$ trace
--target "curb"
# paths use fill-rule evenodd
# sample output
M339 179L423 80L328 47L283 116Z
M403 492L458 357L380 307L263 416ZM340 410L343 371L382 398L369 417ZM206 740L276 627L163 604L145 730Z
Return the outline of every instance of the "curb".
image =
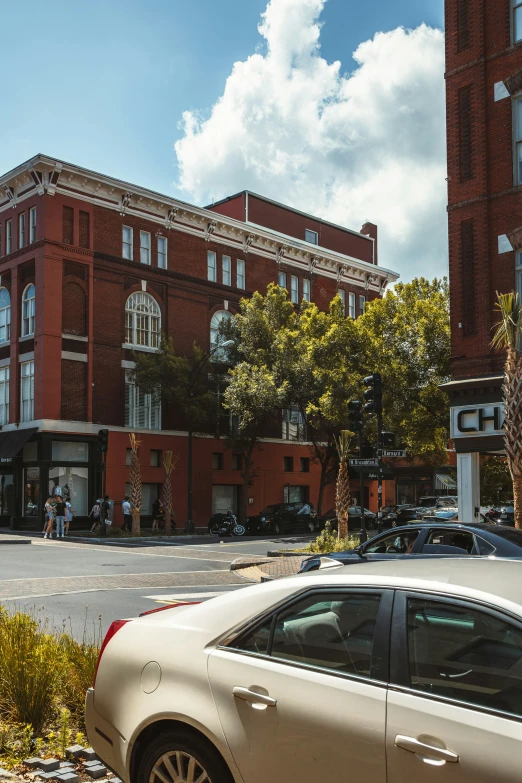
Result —
M257 567L268 562L267 558L254 558L249 560L239 559L235 560L230 563L230 570L235 571L240 570L244 568Z
M14 537L11 539L0 538L0 545L17 545L32 544L32 539L16 538Z
M282 557L293 557L297 556L311 554L303 552L292 550L277 550L273 551L267 551L267 557L273 558Z

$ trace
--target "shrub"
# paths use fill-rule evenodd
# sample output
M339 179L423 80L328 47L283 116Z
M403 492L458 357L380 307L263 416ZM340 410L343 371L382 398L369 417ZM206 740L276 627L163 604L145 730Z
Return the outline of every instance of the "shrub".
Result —
M85 631L81 643L74 639L71 634L63 633L60 637L60 646L63 657L63 667L64 675L62 685L62 699L63 703L77 720L82 724L86 690L92 685L101 642L101 624L96 631L94 640L90 642Z
M60 659L61 653L56 637L52 634L33 617L23 613L8 614L4 611L0 611L0 716L9 721L19 724L30 724L35 732L39 732L54 715L61 673Z
M338 534L333 531L329 522L327 522L324 529L317 538L306 547L303 551L311 553L318 553L323 554L331 552L341 552L350 550L359 544L359 536L349 535L345 538L338 538Z

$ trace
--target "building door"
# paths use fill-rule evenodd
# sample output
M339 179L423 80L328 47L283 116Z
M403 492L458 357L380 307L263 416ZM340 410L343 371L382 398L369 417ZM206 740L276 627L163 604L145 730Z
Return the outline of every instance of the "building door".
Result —
M212 490L212 514L221 513L226 513L228 509L231 509L233 513L238 514L238 485L213 485Z
M13 473L2 473L0 476L0 516L8 520L15 512L14 507L14 478Z

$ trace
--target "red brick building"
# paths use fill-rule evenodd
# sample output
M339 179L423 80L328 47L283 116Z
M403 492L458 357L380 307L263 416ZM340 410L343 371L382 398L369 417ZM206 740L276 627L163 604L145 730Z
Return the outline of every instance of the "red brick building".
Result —
M479 453L502 451L502 396L501 389L503 357L490 349L492 327L498 319L494 311L496 292L522 291L522 3L517 0L446 0L446 42L448 201L452 350L452 382L446 386L451 398L451 433L457 452L461 520L474 521L480 504Z
M347 315L357 318L366 300L379 296L396 274L377 266L377 227L367 223L360 232L350 231L246 192L204 209L41 155L0 177L0 504L3 519L18 527L38 526L43 520L42 499L58 486L70 493L81 526L93 501L101 492L101 471L97 444L99 429L108 428L107 493L117 501L116 522L128 478L128 433L139 432L144 488L143 515L147 516L164 479L160 453L166 448L181 454L174 478L174 503L179 526L186 522L187 431L174 405L157 406L129 382L133 351L155 351L162 331L172 337L178 353L190 352L194 341L206 350L213 346L219 321L237 311L240 299L276 280L287 287L294 302L310 299L325 309L338 291L344 297ZM255 459L257 476L248 496L252 512L287 498L317 500L319 477L293 413L284 412L267 431ZM201 438L194 439L194 521L205 526L213 510L237 505L242 482L237 456L225 450L223 439Z

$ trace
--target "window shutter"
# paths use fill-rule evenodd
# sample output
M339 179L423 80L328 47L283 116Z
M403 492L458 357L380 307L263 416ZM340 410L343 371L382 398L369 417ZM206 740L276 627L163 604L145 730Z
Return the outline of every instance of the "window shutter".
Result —
M468 13L468 0L458 0L457 15L458 45L458 50L459 52L469 48L470 44L469 16Z
M62 211L62 220L63 242L67 244L73 244L73 231L74 209L67 206L63 206Z
M130 427L134 426L134 412L133 397L134 387L129 381L128 375L126 373L125 382L125 426Z

